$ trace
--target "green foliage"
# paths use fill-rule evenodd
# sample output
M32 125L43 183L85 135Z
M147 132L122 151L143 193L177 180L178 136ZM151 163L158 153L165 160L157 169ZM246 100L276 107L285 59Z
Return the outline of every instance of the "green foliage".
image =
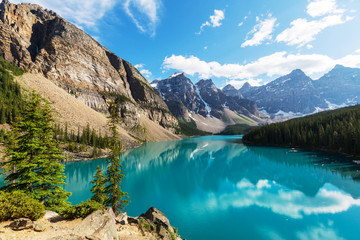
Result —
M56 124L54 131L56 140L66 143L68 143L66 149L71 152L77 152L81 151L79 144L91 146L97 150L93 153L94 157L101 155L99 148L104 149L108 147L109 143L109 137L106 135L103 136L100 131L98 133L95 129L91 129L89 124L84 128L82 129L79 127L76 135L73 130L69 131L66 123L64 129L60 124Z
M21 90L19 84L15 83L14 80L13 75L17 76L23 74L23 70L22 70L14 65L7 62L2 58L0 58L0 124L7 123L11 123L19 113L23 107L23 99L21 94Z
M94 178L91 182L93 186L90 191L94 194L91 199L101 204L104 204L107 199L107 197L105 193L106 180L106 176L103 173L103 172L99 166L97 166L97 171L95 175L94 174Z
M61 216L67 218L67 219L84 218L90 214L100 209L103 209L103 205L95 201L91 200L87 200L86 202L82 202L74 206L70 205L62 211L60 213Z
M243 142L249 144L294 147L299 147L340 152L355 155L360 155L360 105L328 111L280 123L268 125L253 129L243 137Z
M5 185L1 188L8 191L20 190L28 194L28 196L38 200L48 206L52 200L66 199L70 195L60 186L65 184L64 166L57 161L63 159L62 152L57 141L53 138L54 134L52 126L53 120L50 108L48 103L41 99L39 95L33 92L29 98L25 102L24 108L21 114L14 123L11 135L12 142L7 146L7 153L9 161L5 163L6 169Z
M38 201L29 197L26 193L19 191L15 191L10 193L4 192L0 192L0 221L4 221L12 219L24 218L28 218L32 220L36 220L44 216L45 212L44 205Z
M246 124L237 124L233 125L230 125L226 127L223 131L218 134L220 135L241 135L249 131L255 127L251 126L250 126Z
M200 136L211 135L211 133L203 131L198 129L194 120L191 120L191 122L187 122L182 120L178 120L179 125L180 129L179 132L182 134L186 136Z
M105 189L105 192L108 198L105 202L105 206L111 206L116 214L118 214L120 210L125 210L125 207L129 202L127 193L121 190L121 185L122 179L125 175L123 169L119 156L121 152L122 147L121 143L119 139L117 127L119 120L116 104L112 102L109 108L110 116L108 119L108 127L111 133L110 140L110 147L111 153L107 159L109 165L108 166L106 174L106 179L107 185Z
M139 223L142 227L144 229L150 232L151 231L151 227L148 222L144 219L143 218L139 218Z

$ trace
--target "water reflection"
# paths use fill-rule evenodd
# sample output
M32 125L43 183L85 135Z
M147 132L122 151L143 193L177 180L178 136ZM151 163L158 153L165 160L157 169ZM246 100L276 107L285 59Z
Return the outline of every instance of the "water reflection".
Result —
M128 192L132 202L128 207L128 214L139 215L152 205L164 211L174 225L180 227L182 235L188 239L237 239L240 235L245 239L309 239L309 236L317 236L321 239L356 239L357 231L360 221L356 215L360 214L360 191L359 184L353 179L359 179L358 166L346 157L287 149L276 148L250 147L235 143L236 137L217 136L188 139L182 141L159 143L148 143L141 147L127 152L121 155L125 169L124 189ZM90 181L96 170L98 163L104 170L107 164L102 160L88 162L71 163L66 166L67 190L74 192L71 201L75 203L90 197ZM225 229L229 236L221 234Z

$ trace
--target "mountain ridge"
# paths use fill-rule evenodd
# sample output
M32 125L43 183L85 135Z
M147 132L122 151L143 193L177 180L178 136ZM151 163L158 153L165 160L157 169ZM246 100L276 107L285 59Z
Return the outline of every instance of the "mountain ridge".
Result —
M13 4L6 0L3 0L0 4L0 54L4 59L21 67L31 74L41 74L81 102L99 112L107 113L108 102L114 100L117 104L120 115L123 119L121 124L124 129L141 138L141 133L133 132L141 123L140 115L173 132L178 129L178 121L169 111L168 107L162 99L135 67L128 62L122 59L101 45L89 35L51 10L47 10L38 5L32 4Z

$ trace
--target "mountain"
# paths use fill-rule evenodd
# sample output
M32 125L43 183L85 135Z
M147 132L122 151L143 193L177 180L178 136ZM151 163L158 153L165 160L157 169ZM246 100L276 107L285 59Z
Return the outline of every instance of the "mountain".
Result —
M230 96L237 96L242 97L241 93L233 86L229 84L227 85L223 88L222 87L222 91L225 95Z
M0 4L0 54L4 59L21 67L31 74L41 74L81 102L99 112L107 113L107 103L111 100L116 100L121 116L124 120L122 126L133 134L138 135L134 129L143 128L139 125L147 119L155 124L158 124L173 132L178 128L178 121L169 111L168 107L162 99L133 65L117 56L104 47L83 31L61 17L54 12L33 4L12 4L7 0L3 0Z
M252 125L257 125L259 113L255 102L242 98L240 94L236 94L233 96L228 96L215 86L212 80L200 80L195 86L192 82L184 73L174 73L168 78L161 80L154 80L151 84L159 93L163 98L171 112L178 118L187 122L193 122L200 129L204 131L215 132L222 131L228 124L244 123Z
M208 115L208 110L206 109L206 105L199 95L196 88L191 81L184 73L175 73L168 78L160 81L153 81L151 85L157 89L162 96L164 100L167 104L171 112L177 117L183 119L187 112L181 107L184 106L188 111L199 114L205 117Z
M319 108L326 108L328 106L316 88L312 79L306 75L303 71L296 69L289 74L278 78L275 80L265 85L258 87L252 87L248 84L243 86L239 91L246 98L255 101L260 109L263 110L272 115L283 112L288 112L304 114L312 113Z
M247 99L242 99L241 95L237 95L229 96L215 86L211 79L206 80L200 80L196 85L203 100L210 106L211 110L211 115L221 119L224 109L227 108L237 113L242 114L246 116L253 116L251 115L260 116L255 102Z
M336 65L332 70L323 76L318 80L314 81L314 86L319 90L320 96L326 100L329 104L344 105L351 105L360 102L360 68L350 68L339 65Z

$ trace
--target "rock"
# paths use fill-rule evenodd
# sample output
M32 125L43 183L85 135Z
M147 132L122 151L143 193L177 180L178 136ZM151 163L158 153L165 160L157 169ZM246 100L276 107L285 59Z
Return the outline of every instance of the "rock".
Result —
M28 229L32 229L34 228L34 224L30 219L26 218L19 218L21 219L17 219L8 226L13 230L19 231L21 230Z
M67 235L56 236L56 237L49 238L46 240L82 240L84 239L80 236L75 234L65 234Z
M44 223L40 222L35 222L34 229L34 231L38 232L42 232L46 230L46 227Z
M137 218L129 217L128 216L127 220L129 224L138 224L139 222L139 220Z
M84 235L90 237L96 237L102 240L109 240L118 239L118 236L116 228L116 218L114 213L111 208L107 208L104 210L99 210L91 214L84 219L79 225L75 227L74 232L80 235Z
M128 223L128 217L126 211L125 213L121 213L117 216L115 220L116 220L116 223L123 225L129 224Z
M90 107L100 112L107 112L108 101L119 97L123 103L133 102L138 111L142 112L155 122L165 127L178 128L177 119L171 115L167 115L168 108L163 100L134 66L116 55L104 47L83 31L53 12L34 4L13 4L3 0L0 4L0 55L8 61L12 62L32 73L39 73L51 80L81 101ZM136 118L133 114L129 119L135 123Z
M159 210L153 207L151 207L143 216L151 221L155 224L159 226L163 226L167 229L173 233L174 231L167 217Z
M162 239L167 240L172 240L171 235L169 232L164 226L160 225L159 224L157 231L158 234Z
M49 219L54 218L59 216L59 214L55 212L47 210L46 209L45 214L43 218L45 219Z

